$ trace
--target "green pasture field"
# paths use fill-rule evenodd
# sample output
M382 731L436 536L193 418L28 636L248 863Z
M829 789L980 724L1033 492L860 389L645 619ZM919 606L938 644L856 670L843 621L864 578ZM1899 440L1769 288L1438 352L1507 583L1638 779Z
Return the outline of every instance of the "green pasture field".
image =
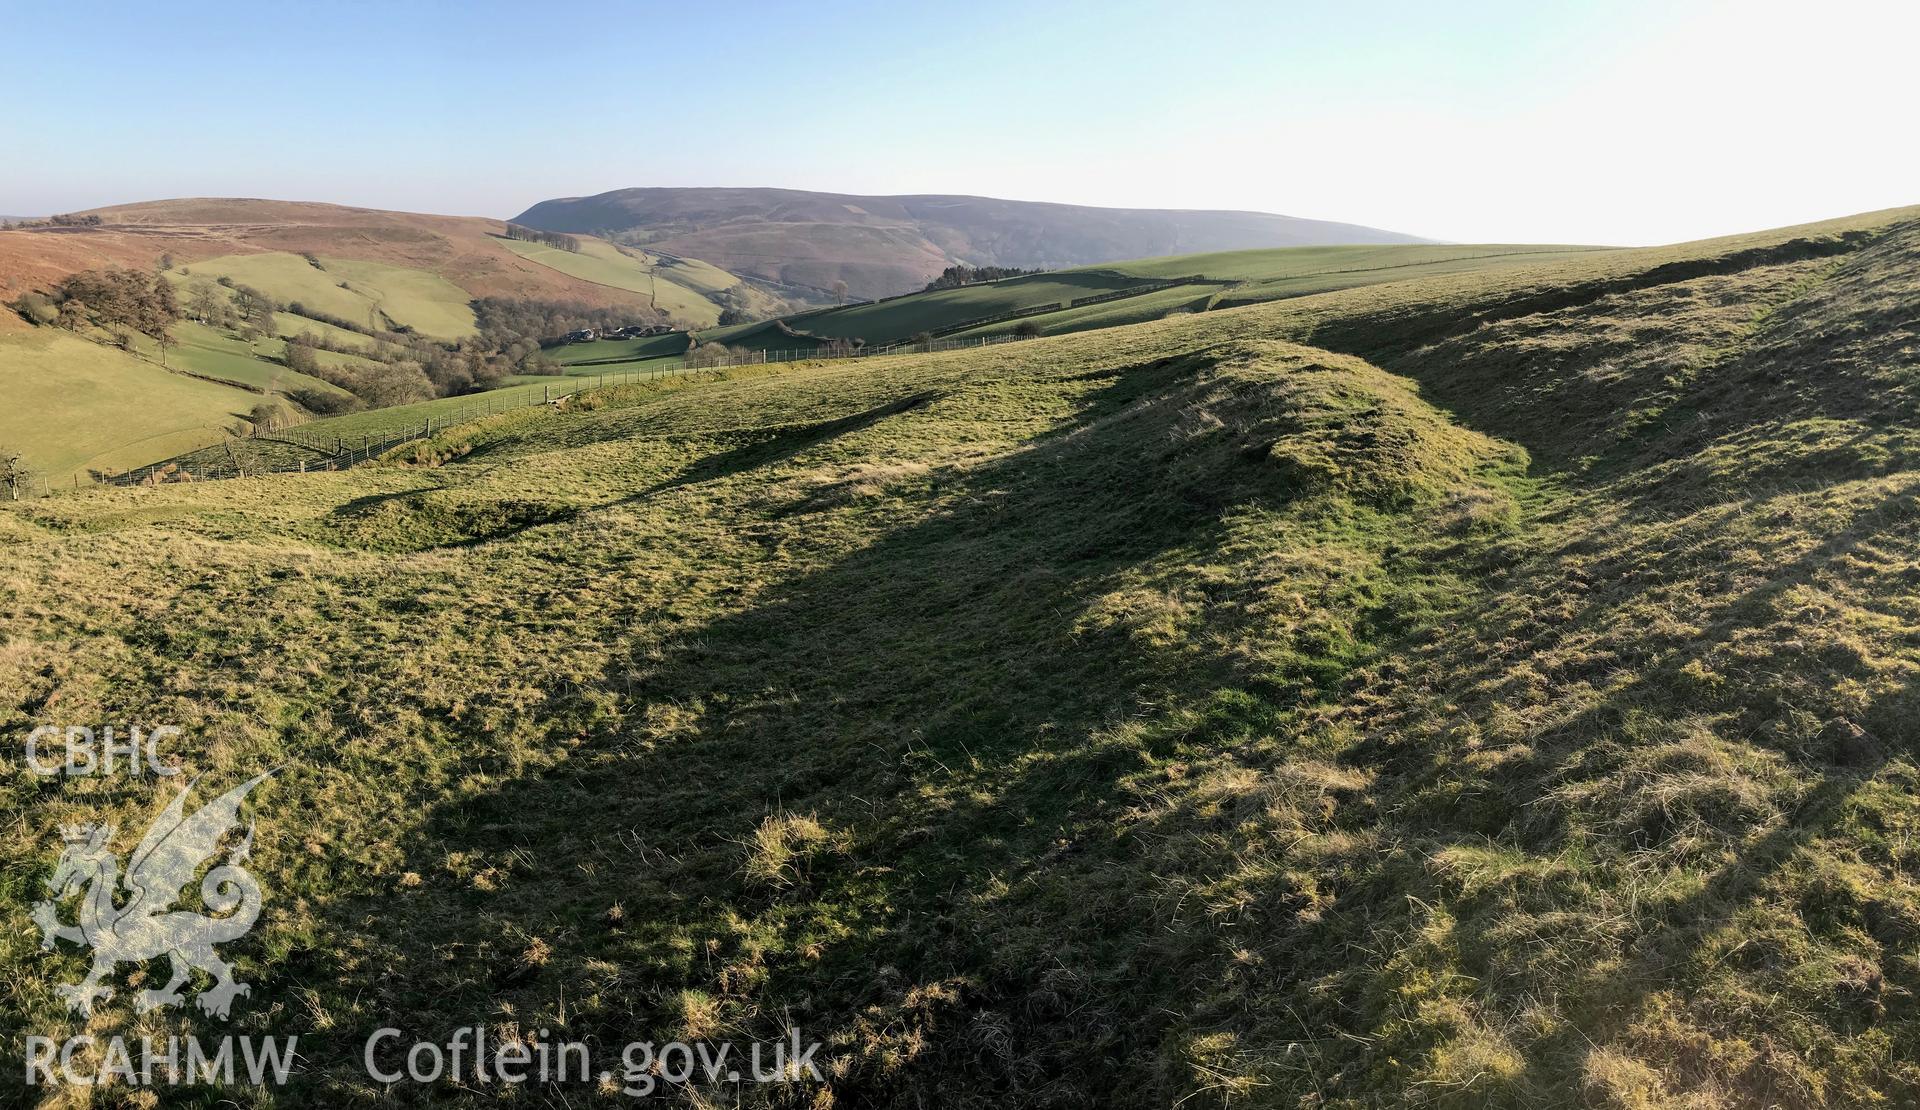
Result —
M675 281L676 268L663 265L660 260L589 237L578 237L582 250L574 252L538 243L501 237L498 241L523 258L587 281L646 295L659 311L699 327L712 325L719 317L719 307L703 292ZM689 267L686 272L705 277L707 272Z
M168 366L270 391L283 392L295 389L311 389L344 397L348 392L318 378L292 371L275 361L284 353L284 341L277 338L261 340L252 345L232 334L190 321L180 321L169 331L178 344L167 349L166 358ZM328 351L316 351L317 357L326 363L366 365L368 360ZM138 341L143 353L157 360L159 356L158 346L141 336Z
M263 398L258 394L169 372L128 353L49 328L0 335L0 447L20 453L27 468L57 483L89 469L123 470L212 442Z
M253 287L282 303L294 303L382 330L391 325L407 326L436 339L459 339L474 333L475 324L467 293L445 279L429 272L371 262L321 257L319 268L297 253L274 252L216 257L169 271L169 278L185 288L197 281L225 277Z
M616 359L639 360L684 353L689 341L686 333L670 333L665 335L623 340L600 340L557 347L542 353L563 365Z

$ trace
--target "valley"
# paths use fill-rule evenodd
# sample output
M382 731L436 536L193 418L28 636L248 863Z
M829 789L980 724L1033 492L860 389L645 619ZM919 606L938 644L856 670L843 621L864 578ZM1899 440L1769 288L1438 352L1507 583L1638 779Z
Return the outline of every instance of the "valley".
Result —
M634 322L686 328L714 324L725 310L776 313L789 303L713 266L567 237L573 251L515 240L503 221L416 215L311 204L241 200L183 200L124 206L73 215L66 224L0 230L0 295L16 306L36 297L48 315L36 328L33 312L6 312L0 320L0 390L23 401L0 410L0 445L19 454L43 487L78 485L250 433L259 425L302 421L348 408L390 405L512 381L538 346L498 332L482 338L475 306L502 299L547 306L541 320ZM156 331L89 314L58 324L93 348L80 359L48 360L47 350L79 351L46 335L61 285L77 274L151 271L172 288L180 319Z
M1920 147L1912 143L1912 0L1407 5L903 4L85 4L10 10L0 92L14 107L0 216L0 1052L0 1109L98 1110L1811 1110L1920 1108Z
M249 1029L298 1033L311 1064L276 1102L321 1107L381 1098L354 1055L373 1026L564 1028L573 1036L769 1037L796 1022L826 1045L833 1104L1081 1104L1378 1105L1421 1091L1454 1106L1862 1104L1920 1093L1908 1016L1920 915L1913 884L1915 607L1920 208L1666 248L1545 252L1525 265L1406 256L1418 275L1341 288L1352 259L1179 261L1114 268L1135 281L1200 269L1235 282L1331 281L1331 289L981 349L710 369L477 417L352 471L68 493L0 511L8 727L54 701L79 719L181 721L184 759L216 776L272 764L252 865L277 896L259 931ZM35 831L86 812L140 825L145 792L9 777L0 792ZM53 989L84 957L0 949L12 1011L43 1025L62 1020ZM42 837L0 836L0 870L17 890L36 875Z
M62 410L99 427L82 438L25 405L0 415L0 445L18 453L39 488L72 487L212 450L239 437L356 408L412 404L550 375L663 374L694 366L855 352L918 342L1078 331L1382 281L1550 261L1588 248L1413 245L1294 247L1128 261L966 284L868 302L836 305L832 294L735 275L708 262L572 233L530 231L516 223L268 201L201 199L118 206L0 233L0 293L11 292L16 311L0 321L0 384L47 372L27 302L39 297L42 327L56 323L105 349L87 353L96 380L120 399L147 392L177 400L153 407L105 401L102 387L74 381ZM60 288L73 275L150 269L170 286L183 318L158 332L91 315L79 322L53 319ZM624 325L671 329L664 335L560 344L557 337L573 329ZM498 318L507 302L543 308L486 330L477 312L491 303ZM200 384L184 387L163 379L185 374ZM60 394L62 387L42 380L33 388Z

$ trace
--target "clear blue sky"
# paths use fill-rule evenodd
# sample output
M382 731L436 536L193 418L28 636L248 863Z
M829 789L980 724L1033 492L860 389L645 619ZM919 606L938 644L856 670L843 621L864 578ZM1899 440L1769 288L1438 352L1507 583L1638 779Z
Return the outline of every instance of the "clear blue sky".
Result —
M0 184L0 214L31 215L176 195L260 196L506 217L541 199L637 185L769 185L860 193L955 192L1119 206L1246 208L1357 222L1461 241L1664 242L1920 201L1911 51L1920 39L1920 3L1867 0L1734 4L1717 0L1343 4L1258 2L946 3L453 3L49 4L0 0L0 101L10 106Z

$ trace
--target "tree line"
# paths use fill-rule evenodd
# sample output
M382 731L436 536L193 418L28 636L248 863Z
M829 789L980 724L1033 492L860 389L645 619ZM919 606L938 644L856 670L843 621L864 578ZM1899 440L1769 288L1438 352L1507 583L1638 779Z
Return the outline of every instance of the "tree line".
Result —
M602 331L633 324L662 322L660 316L643 308L603 308L576 301L539 301L515 298L487 297L471 301L482 340L497 349L519 342L530 340L541 346L553 345L570 332L586 329Z
M508 222L505 234L507 238L543 244L574 253L579 253L581 249L580 240L573 236L555 232L544 231Z
M181 318L181 311L172 285L161 275L117 268L82 271L65 277L47 293L31 291L13 301L14 310L36 325L54 325L77 331L94 326L112 331L131 330L165 343L166 329Z
M0 230L32 229L52 226L57 227L100 227L104 222L103 218L96 214L78 215L62 214L43 219L9 220L0 223Z
M1042 269L1026 269L994 266L974 267L963 265L948 266L938 277L926 285L923 291L928 292L959 287L982 282L1043 273Z
M418 336L391 332L378 333L290 304L291 313L374 337L374 344L355 345L308 330L287 339L283 361L288 368L323 380L351 393L369 406L380 407L491 388L510 376L520 374L561 374L562 367L542 352L561 335L585 328L600 330L636 323L636 310L601 308L578 302L489 297L473 300L478 336L451 345ZM324 412L341 403L337 398L295 394L302 406ZM320 358L322 350L357 356L352 362ZM380 364L378 369L365 365L366 360Z

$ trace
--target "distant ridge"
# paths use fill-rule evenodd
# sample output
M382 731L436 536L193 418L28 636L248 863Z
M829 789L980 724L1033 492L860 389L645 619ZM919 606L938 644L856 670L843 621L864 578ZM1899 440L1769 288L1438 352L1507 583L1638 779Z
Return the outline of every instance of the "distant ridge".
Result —
M1104 208L957 195L865 196L767 188L635 188L541 202L515 217L515 222L546 230L597 234L701 259L731 270L791 285L830 290L843 280L850 296L879 297L917 289L946 267L956 264L1059 268L1166 255L1267 247L1429 242L1416 236L1357 225L1245 211Z
M501 296L576 301L597 306L641 306L650 300L645 293L584 280L520 256L500 236L506 226L497 219L378 210L315 202L243 198L198 197L166 199L110 206L72 214L100 216L101 224L83 229L42 229L0 235L0 301L50 284L76 271L107 266L152 268L164 255L184 264L221 256L270 252L310 253L401 266L439 275L475 297Z

